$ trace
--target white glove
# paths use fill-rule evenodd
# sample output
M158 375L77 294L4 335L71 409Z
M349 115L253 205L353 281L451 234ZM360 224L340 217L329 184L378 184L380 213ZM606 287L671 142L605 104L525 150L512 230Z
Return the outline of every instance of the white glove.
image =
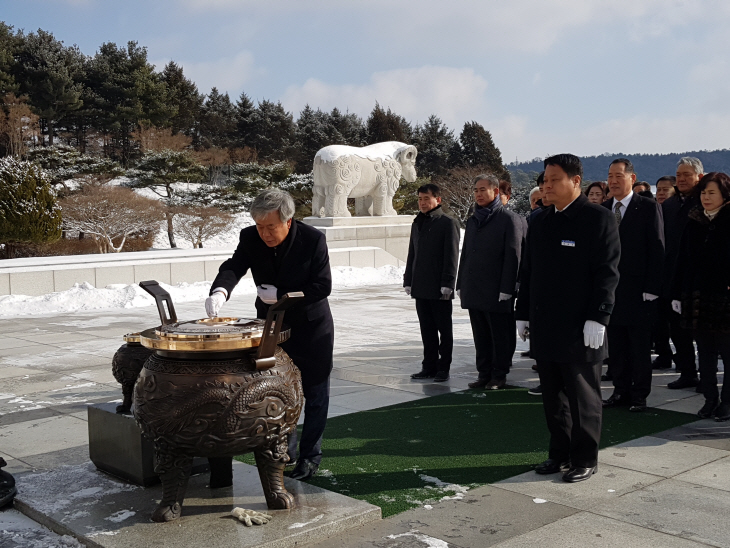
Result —
M512 295L503 293L500 292L498 301L500 302L505 301L511 299Z
M249 527L253 525L251 524L262 525L267 523L274 518L270 515L258 512L253 510L249 510L237 507L231 511L231 515L235 517L245 524L244 525Z
M442 295L441 299L444 300L448 300L453 292L453 289L446 287L441 287L440 290Z
M682 306L681 301L677 300L672 300L671 305L673 311L679 314L683 313L682 312Z
M659 296L649 293L643 293L643 300L646 301L653 301L657 299L658 297Z
M257 286L257 290L258 296L264 303L269 304L273 304L277 302L277 288L272 285L265 285L261 284L263 285Z
M411 295L411 286L405 286L404 288L404 292L409 296Z
M598 349L603 345L605 333L605 326L597 322L588 319L585 323L583 331L584 335L584 345L594 349Z
M524 341L526 341L528 328L529 328L529 321L521 320L517 320L516 323L517 333L520 338Z
M226 301L226 296L223 292L215 291L212 295L207 298L205 302L205 309L207 314L209 318L217 317L221 308Z

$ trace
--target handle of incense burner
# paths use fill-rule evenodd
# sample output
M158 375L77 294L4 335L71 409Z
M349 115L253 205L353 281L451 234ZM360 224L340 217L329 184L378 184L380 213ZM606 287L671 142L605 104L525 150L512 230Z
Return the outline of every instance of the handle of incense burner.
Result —
M139 286L154 298L158 309L162 325L174 323L178 321L172 300L170 294L161 287L157 281L150 280L139 282Z
M254 361L258 370L263 370L271 368L276 364L275 353L276 348L283 321L285 311L305 296L302 292L292 292L283 295L281 299L269 307L262 337Z

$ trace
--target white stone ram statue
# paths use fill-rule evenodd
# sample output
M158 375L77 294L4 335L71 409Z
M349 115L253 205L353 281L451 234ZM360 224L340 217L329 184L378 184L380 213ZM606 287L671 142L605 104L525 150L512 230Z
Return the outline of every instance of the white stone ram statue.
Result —
M361 148L342 145L332 145L320 149L315 156L313 172L313 191L312 214L316 216L337 217L351 217L347 205L347 198L355 198L355 215L360 216L376 215L374 216L397 215L392 203L395 192L399 186L401 175L408 182L414 182L416 178L415 162L417 154L417 147L394 141L378 143Z

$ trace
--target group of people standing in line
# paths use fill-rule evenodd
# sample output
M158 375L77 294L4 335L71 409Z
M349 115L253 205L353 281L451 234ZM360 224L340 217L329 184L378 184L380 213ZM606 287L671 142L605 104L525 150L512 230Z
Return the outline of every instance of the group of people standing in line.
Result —
M652 383L652 369L670 368L673 360L681 377L667 385L671 389L696 387L706 398L698 416L723 421L730 419L730 382L725 374L721 393L718 389L718 354L730 364L730 207L730 177L721 172L706 173L698 158L686 157L679 161L675 175L659 178L655 199L648 184L639 182L630 159L616 158L608 167L607 183L593 182L584 189L581 159L569 153L547 158L531 196L532 211L526 219L507 208L511 186L488 173L474 178L474 214L467 220L460 257L458 224L441 210L440 188L430 183L418 188L419 213L413 224L404 279L404 291L415 299L424 349L422 369L411 378L447 381L453 355L452 302L456 294L469 314L476 353L477 378L469 387L496 390L504 387L516 347L516 336L530 340L529 356L534 358L541 385L529 392L541 395L550 437L549 458L534 469L541 475L562 472L565 482L586 481L595 473L603 407L626 406L630 412L645 412ZM602 401L600 381L613 380L614 394ZM699 358L699 376L695 362L695 340ZM604 362L610 364L606 376L601 374ZM652 347L659 355L652 363Z

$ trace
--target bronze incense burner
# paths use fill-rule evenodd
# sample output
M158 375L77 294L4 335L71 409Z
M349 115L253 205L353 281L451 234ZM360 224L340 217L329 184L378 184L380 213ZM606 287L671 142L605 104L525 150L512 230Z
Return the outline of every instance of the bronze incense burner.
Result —
M289 357L277 344L288 339L289 331L283 324L284 310L303 297L301 293L289 294L270 307L266 320L233 318L215 318L178 322L170 296L154 281L139 284L156 299L162 325L140 332L140 344L155 352L147 359L134 387L134 416L144 434L153 441L155 453L155 472L160 475L163 489L162 500L152 516L153 521L171 521L180 515L193 457L230 457L250 452L254 454L267 504L270 509L286 509L294 506L293 496L284 488L283 473L287 460L287 437L297 424L303 403L300 372Z

